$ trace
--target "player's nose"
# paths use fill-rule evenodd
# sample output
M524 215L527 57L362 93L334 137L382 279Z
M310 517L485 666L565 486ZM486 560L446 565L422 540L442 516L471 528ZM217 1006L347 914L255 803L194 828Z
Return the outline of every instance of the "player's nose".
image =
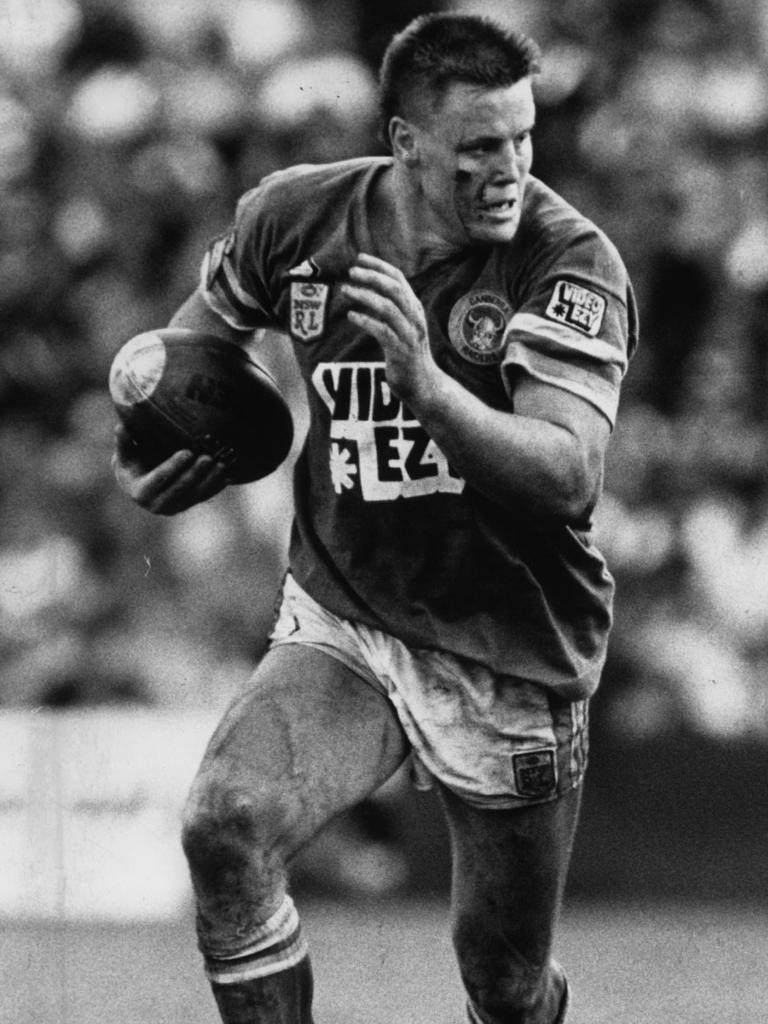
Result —
M522 173L520 156L514 143L510 140L499 146L494 155L492 166L492 180L496 183L515 183L519 181Z

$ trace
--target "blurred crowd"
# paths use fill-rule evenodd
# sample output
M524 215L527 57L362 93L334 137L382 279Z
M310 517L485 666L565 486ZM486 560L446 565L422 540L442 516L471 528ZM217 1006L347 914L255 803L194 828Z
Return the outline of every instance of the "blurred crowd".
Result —
M764 397L768 372L768 10L762 0L513 0L482 3L324 0L1 0L0 16L0 704L49 706L131 700L170 706L220 708L242 684L263 644L284 562L290 515L290 474L287 466L260 484L235 488L175 519L157 519L135 508L114 486L109 464L114 417L105 385L111 359L133 334L164 323L195 284L203 248L228 225L237 196L270 170L299 161L322 161L381 151L375 124L375 69L389 35L418 12L451 8L483 11L535 35L544 49L534 171L605 228L630 267L641 309L642 343L627 380L595 532L618 581L616 628L602 693L605 727L635 739L687 731L730 740L768 737L768 427ZM302 421L302 391L282 338L269 338L269 359Z

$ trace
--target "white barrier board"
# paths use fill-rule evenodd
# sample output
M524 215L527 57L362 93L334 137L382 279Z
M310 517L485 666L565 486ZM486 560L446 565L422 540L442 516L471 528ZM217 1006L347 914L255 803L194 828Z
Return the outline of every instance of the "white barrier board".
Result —
M136 708L102 708L67 711L5 711L0 714L0 907L1 918L131 920L172 918L186 909L190 895L186 866L179 842L180 815L184 798L217 719L212 714Z

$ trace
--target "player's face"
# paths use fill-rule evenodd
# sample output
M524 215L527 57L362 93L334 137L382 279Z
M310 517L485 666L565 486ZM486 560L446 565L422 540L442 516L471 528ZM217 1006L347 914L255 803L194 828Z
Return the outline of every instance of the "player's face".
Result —
M503 243L511 240L519 227L525 186L532 162L532 131L535 119L535 106L530 79L525 78L507 87L489 89L462 83L451 83L436 108L424 113L417 125L412 125L414 146L412 168L421 200L425 204L429 226L448 242L462 244L469 242Z

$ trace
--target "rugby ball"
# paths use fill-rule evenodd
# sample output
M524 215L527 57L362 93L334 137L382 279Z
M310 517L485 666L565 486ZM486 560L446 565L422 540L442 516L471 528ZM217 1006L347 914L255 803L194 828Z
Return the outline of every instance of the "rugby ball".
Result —
M244 483L263 478L275 470L287 456L293 442L293 423L290 410L273 377L238 345L215 336L180 328L165 328L138 334L123 345L114 357L109 374L109 391L119 418L138 447L148 468L155 466L179 450L186 449L228 463L231 482Z

